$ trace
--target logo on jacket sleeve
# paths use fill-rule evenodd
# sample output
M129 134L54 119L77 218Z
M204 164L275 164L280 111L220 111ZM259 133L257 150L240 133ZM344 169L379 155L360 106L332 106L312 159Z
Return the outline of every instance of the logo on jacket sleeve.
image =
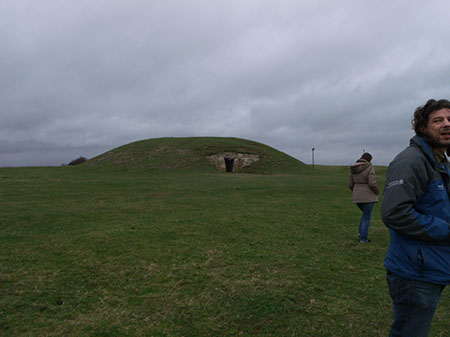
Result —
M386 187L386 189L388 189L392 187L404 184L404 180L402 179L398 179L400 180L395 180L390 182Z

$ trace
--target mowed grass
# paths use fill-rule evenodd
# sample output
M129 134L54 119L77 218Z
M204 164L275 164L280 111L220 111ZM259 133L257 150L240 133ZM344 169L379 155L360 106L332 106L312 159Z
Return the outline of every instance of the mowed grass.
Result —
M380 220L379 204L375 207L370 232L371 243L365 245L356 240L360 211L351 201L351 192L347 189L347 168L317 166L306 174L278 175L115 171L78 167L38 168L0 168L0 336L362 336L387 336L391 319L391 304L386 285L383 261L390 235ZM430 336L450 336L449 316L450 300L447 290L443 296L434 320ZM383 186L385 168L377 168L379 185Z

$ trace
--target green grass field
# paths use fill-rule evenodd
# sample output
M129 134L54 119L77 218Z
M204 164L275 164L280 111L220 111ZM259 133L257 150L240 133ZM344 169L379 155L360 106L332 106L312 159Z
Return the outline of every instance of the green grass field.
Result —
M211 172L117 171L79 166L50 168L4 168L0 169L0 330L0 336L331 336L387 336L391 319L391 304L387 290L383 260L389 241L388 232L380 220L379 204L375 207L370 232L371 244L360 244L356 236L361 211L351 202L351 193L347 187L347 168L317 166L298 174L230 174ZM443 296L434 320L430 336L450 336L448 290ZM385 168L377 168L378 182L383 187Z

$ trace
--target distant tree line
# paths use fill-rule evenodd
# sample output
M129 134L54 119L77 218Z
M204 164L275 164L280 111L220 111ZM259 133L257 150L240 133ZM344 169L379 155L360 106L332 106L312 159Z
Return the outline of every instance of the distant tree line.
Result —
M71 166L77 165L82 163L88 160L84 157L80 156L80 157L76 159L71 161L68 165Z

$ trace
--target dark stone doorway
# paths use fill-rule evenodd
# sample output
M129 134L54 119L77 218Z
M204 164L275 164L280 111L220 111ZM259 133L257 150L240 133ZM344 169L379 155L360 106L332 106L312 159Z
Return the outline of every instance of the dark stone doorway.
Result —
M226 172L233 172L234 160L233 158L224 158L226 167Z

